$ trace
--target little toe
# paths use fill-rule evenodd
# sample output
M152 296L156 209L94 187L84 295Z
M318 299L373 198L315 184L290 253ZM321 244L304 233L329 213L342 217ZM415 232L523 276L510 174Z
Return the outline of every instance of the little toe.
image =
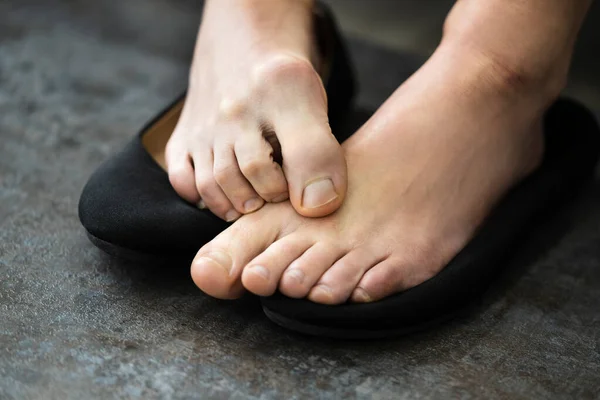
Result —
M313 243L309 238L296 235L291 235L283 238L270 245L267 249L248 264L244 269L242 276L242 283L246 289L255 294L262 296L270 296L276 291L282 274L289 265L292 262L303 254Z
M294 298L302 298L308 295L311 289L319 279L345 252L336 246L325 242L318 242L310 248L301 256L290 264L282 276L279 286L279 290L287 296Z
M189 154L183 147L178 144L171 144L170 142L165 151L165 157L169 179L172 186L179 196L191 203L196 204L199 202L200 198L195 182L195 173L191 158Z
M357 289L352 293L351 300L357 302L366 302L380 300L386 297L399 292L404 291L428 280L438 274L446 263L443 258L432 256L433 251L427 251L415 257L415 252L408 258L404 258L400 256L391 257L384 260L379 263L366 272L357 285ZM402 252L403 255L409 252Z
M405 266L397 260L390 259L386 259L367 271L358 283L351 295L351 301L361 303L376 301L406 289L410 287L407 278L407 271Z
M375 252L370 249L358 248L350 252L340 259L329 269L322 275L315 287L309 294L309 299L315 302L329 304L341 304L348 300L366 271L367 271L379 262ZM323 286L329 289L327 294L322 292Z

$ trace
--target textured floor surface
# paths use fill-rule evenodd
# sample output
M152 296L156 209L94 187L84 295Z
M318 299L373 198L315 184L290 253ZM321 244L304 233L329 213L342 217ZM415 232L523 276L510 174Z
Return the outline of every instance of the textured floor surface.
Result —
M266 320L255 297L227 303L208 298L195 289L182 266L168 265L156 268L113 260L89 244L77 219L77 198L87 178L101 161L120 148L137 129L184 87L188 60L199 16L197 2L190 0L37 1L0 1L0 399L201 398L255 399L280 398L510 398L596 398L600 390L600 178L587 187L570 207L543 226L514 257L505 274L485 298L457 320L434 330L399 339L363 343L313 339L287 332ZM420 63L418 58L398 55L357 42L351 44L361 83L357 122L373 109Z

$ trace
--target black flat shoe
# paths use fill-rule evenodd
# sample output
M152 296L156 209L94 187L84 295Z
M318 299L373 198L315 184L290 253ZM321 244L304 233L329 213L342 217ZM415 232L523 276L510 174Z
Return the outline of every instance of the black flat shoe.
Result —
M157 261L174 258L191 259L201 247L230 225L206 210L200 210L181 199L170 185L167 173L158 163L164 158L165 146L178 120L185 98L184 93L141 130L123 150L103 163L86 184L79 202L79 217L90 239L96 246L112 255L140 261ZM322 75L328 98L330 124L335 134L339 125L350 109L355 90L354 76L345 47L332 14L323 4L319 4L315 9L315 32L320 52L324 55L325 62Z
M506 266L506 259L542 219L550 217L588 179L592 177L600 153L600 131L594 116L583 107L570 101L560 100L546 113L545 126L546 151L543 162L538 170L511 191L497 207L467 246L436 276L418 286L376 302L364 304L346 304L335 306L321 305L305 300L292 299L279 294L261 299L265 314L274 322L286 328L306 334L338 338L359 339L375 338L409 333L426 328L452 317L458 311L484 293L497 276Z

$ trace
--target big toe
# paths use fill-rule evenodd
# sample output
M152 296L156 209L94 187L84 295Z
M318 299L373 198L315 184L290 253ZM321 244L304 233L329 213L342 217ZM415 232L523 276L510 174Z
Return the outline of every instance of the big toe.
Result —
M281 148L283 171L287 180L290 200L296 211L303 216L312 217L319 217L327 215L338 209L342 203L346 193L347 183L346 163L342 148L332 133L329 124L327 112L327 98L320 78L310 63L284 57L266 65L259 76L263 76L269 95L264 105L268 111L269 118Z
M270 204L258 212L244 216L210 242L201 248L192 263L191 270L192 279L197 286L208 295L222 299L234 299L239 297L243 294L244 290L241 280L242 271L246 265L266 248L275 241L281 231L281 223L291 216L278 215L284 213L286 208L281 204Z
M284 171L288 181L290 200L295 210L301 215L308 217L321 217L331 214L340 207L346 194L347 184L346 164L342 149L331 133L322 131L313 137L310 141L304 140L300 143L291 140L282 145Z
M234 299L240 297L243 293L243 289L232 274L233 265L233 260L226 250L212 250L198 255L197 255L192 264L191 272L192 278L195 284L206 293L211 296L222 299Z

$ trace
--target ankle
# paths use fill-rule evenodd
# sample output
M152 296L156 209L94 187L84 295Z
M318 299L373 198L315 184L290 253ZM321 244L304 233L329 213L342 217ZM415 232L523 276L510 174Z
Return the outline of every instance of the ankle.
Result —
M312 23L312 15L314 7L314 0L208 0L205 5L201 27L210 25L214 25L211 30L227 32L233 30L247 33L262 34L275 40L280 36L295 36L294 32L308 30Z
M566 85L568 73L568 65L563 62L541 64L543 63L529 62L526 58L512 57L506 57L496 52L491 48L477 44L463 36L445 36L436 52L449 55L457 63L456 68L460 69L465 84L487 89L512 100L519 99L532 101L546 107L558 97Z
M586 9L581 1L571 3L547 5L543 0L534 0L527 2L512 0L492 0L485 2L462 0L457 2L445 21L442 45L453 49L488 67L490 77L501 87L511 92L522 93L537 91L541 97L549 101L555 98L565 86L569 67L576 37Z
M212 53L222 52L229 61L232 57L231 49L236 47L236 52L246 57L261 59L265 54L283 51L296 54L300 57L313 58L314 47L313 20L313 0L211 0L206 2L197 46L210 49Z

